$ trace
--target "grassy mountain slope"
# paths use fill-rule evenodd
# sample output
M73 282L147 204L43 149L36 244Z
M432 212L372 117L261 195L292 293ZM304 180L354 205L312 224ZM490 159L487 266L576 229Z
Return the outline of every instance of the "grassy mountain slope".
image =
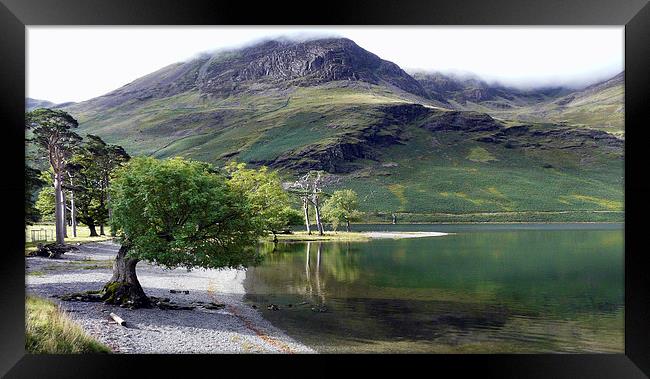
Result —
M383 61L348 41L325 40L305 44L267 43L237 51L223 52L170 66L101 97L65 107L80 123L81 132L97 134L109 142L121 144L131 153L167 157L178 155L220 164L233 160L267 165L280 170L287 181L310 169L323 169L332 174L330 188L351 187L359 193L363 210L383 219L382 213L398 212L411 214L412 220L446 221L471 220L543 220L621 220L622 206L622 141L605 132L544 122L499 121L482 112L452 111L453 101L431 95L416 81L390 62ZM575 106L584 100L574 97ZM463 213L465 218L451 215Z

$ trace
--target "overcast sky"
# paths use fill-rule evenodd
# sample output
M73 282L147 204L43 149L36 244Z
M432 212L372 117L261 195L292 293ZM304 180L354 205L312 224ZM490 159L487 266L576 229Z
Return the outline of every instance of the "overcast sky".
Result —
M364 48L399 65L406 70L426 70L475 74L486 80L519 87L562 85L577 87L616 75L624 69L624 27L344 27L139 27L51 27L29 26L27 30L27 96L56 102L83 101L106 93L167 65L189 59L201 52L245 45L260 39L282 36L305 38L320 36L343 36L351 39Z

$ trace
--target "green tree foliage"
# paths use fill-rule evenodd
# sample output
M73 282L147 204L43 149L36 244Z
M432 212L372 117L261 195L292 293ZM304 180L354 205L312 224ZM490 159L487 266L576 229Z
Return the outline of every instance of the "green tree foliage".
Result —
M286 224L288 226L295 226L302 225L304 221L302 213L298 210L293 208L287 207L288 208L284 208L282 217L287 221Z
M146 260L171 268L182 266L189 268L195 267L212 268L245 266L256 261L257 253L253 248L262 232L254 221L253 208L242 194L229 188L226 178L212 170L210 164L178 158L159 160L149 157L137 157L117 170L110 189L113 212L113 223L120 234L123 245L127 246L129 259Z
M289 225L294 225L302 221L297 221L296 214L299 219L301 214L291 208L288 194L284 191L279 177L277 171L269 171L267 167L262 167L258 169L247 169L245 163L235 163L233 162L225 167L230 176L228 183L232 189L246 197L253 211L254 217L253 221L257 223L261 229L274 235L280 231L288 229Z
M25 162L25 221L26 225L30 225L39 220L40 216L39 211L35 203L34 194L46 183L41 179L41 175L40 171L30 167Z
M55 200L54 187L50 185L44 187L39 191L37 199L35 203L35 207L39 214L41 221L45 221L50 222L55 220Z
M109 216L108 202L109 196L108 190L111 176L114 170L130 159L129 154L120 146L106 144L101 138L93 135L87 135L83 145L76 152L67 167L69 187L75 192L75 204L77 211L77 219L82 223L88 226L92 235L97 235L95 228L96 224L102 226L108 222Z
M349 189L335 191L325 202L323 209L324 218L330 222L334 230L336 231L341 222L346 224L346 230L350 232L350 222L359 219L360 213L358 210L358 198L357 193Z

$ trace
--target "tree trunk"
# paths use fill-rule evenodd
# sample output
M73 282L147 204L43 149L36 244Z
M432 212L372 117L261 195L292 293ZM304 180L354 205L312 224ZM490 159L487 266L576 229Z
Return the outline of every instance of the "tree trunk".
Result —
M65 191L61 190L62 202L62 208L63 228L64 238L68 238L67 229L68 225L67 212L67 208L66 206L67 202L65 194Z
M348 220L346 220L346 230L347 232L351 232L350 221Z
M65 206L63 199L62 192L62 187L61 174L55 173L54 177L55 201L55 223L56 237L55 239L57 244L64 244L65 242L64 238L66 233L64 231L65 227L65 214L63 210Z
M126 257L130 246L123 244L118 252L113 267L113 274L111 279L104 287L102 293L102 299L105 303L119 305L127 305L135 308L148 307L152 304L144 292L137 278L136 271L136 265L140 260Z
M324 231L320 215L319 202L317 197L314 202L315 213L317 226L319 234L321 237L324 233Z
M110 199L110 193L107 193L107 199L108 219L111 237L116 237L116 231L114 226L112 222L112 216L113 216L111 204Z
M71 218L73 234L73 237L77 237L77 231L76 212L74 200L74 194L71 190L70 194L71 210Z
M90 232L90 237L97 237L98 235L96 231L95 225L94 224L90 224L88 225Z
M100 235L105 236L104 227L104 222L105 220L101 221L101 222L99 226L100 228ZM100 208L105 208L105 204L103 195L101 196L100 197Z
M310 234L311 236L311 230L309 218L309 210L308 212L309 207L309 203L307 199L305 198L303 198L303 206L305 219L306 227L309 236Z

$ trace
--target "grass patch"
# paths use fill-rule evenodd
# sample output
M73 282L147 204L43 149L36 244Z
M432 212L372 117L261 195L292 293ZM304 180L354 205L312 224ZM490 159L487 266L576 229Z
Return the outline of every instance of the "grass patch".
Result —
M405 188L403 185L399 184L392 184L387 186L387 187L394 196L398 199L400 206L400 210L404 209L408 201L405 195Z
M466 158L471 161L484 163L492 161L497 161L498 159L491 154L485 149L481 147L473 147L470 151L469 155Z
M80 326L76 324L55 304L47 300L33 296L26 296L26 352L34 354L68 354L91 353L110 353L111 349L97 341L87 334Z
M607 210L615 211L619 211L623 210L623 205L622 201L608 199L592 196L573 194L574 195L560 197L559 202L565 202L571 205L574 201L579 204L583 203L592 204Z

